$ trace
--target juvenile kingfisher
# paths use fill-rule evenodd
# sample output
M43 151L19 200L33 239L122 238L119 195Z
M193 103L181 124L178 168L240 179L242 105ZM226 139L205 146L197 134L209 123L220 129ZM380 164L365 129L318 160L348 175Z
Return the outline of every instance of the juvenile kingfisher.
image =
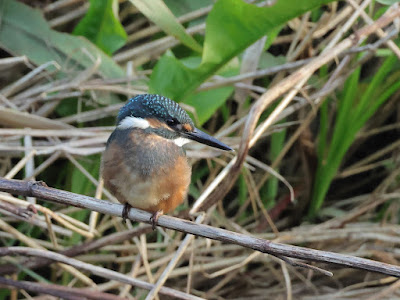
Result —
M117 125L107 142L102 162L102 174L105 186L124 205L123 218L127 218L130 207L138 208L153 213L151 219L154 229L158 218L161 214L170 212L182 203L187 193L191 178L191 169L182 146L193 140L223 150L231 150L233 149L218 140L196 128L191 118L177 103L170 99L159 95L147 94L137 96L129 100L125 106L121 108L117 117Z

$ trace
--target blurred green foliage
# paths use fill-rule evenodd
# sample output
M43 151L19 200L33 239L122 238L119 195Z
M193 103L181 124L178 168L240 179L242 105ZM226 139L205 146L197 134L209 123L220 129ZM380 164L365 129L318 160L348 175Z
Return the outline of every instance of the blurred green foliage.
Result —
M67 33L61 33L51 29L49 25L38 10L34 9L14 0L3 0L1 5L2 11L2 15L0 33L0 44L2 48L6 49L15 56L26 56L35 64L40 65L52 61L56 62L61 68L61 72L72 69L78 72L90 68L94 65L96 58L100 58L100 65L98 71L101 75L107 78L114 78L123 77L124 73L121 67L116 64L112 59L95 45L89 41L82 37L78 37Z
M150 1L146 0L130 0L148 19L152 21L168 34L168 35L176 37L182 44L190 48L196 52L202 53L202 48L200 44L190 35L186 31L184 27L178 21L165 3L161 0L154 0Z
M166 54L159 60L152 73L149 86L151 92L162 94L176 100L185 102L187 98L195 93L195 89L208 78L215 74L228 62L256 41L265 35L276 36L281 26L291 19L307 11L330 1L305 0L297 1L279 1L270 7L258 7L254 5L248 4L241 0L220 0L215 3L206 20L206 32L201 63L195 67L189 67L170 54Z
M104 0L100 1L94 0L90 0L90 6L85 16L74 29L72 34L83 36L87 38L106 53L110 55L120 48L126 43L127 35L119 20L118 13L118 0Z

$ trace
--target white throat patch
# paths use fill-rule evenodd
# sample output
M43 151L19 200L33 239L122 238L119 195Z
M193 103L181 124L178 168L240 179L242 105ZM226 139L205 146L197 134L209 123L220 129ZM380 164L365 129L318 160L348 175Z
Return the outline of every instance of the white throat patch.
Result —
M123 119L117 127L119 129L139 128L144 129L145 129L151 126L150 125L149 123L146 119L130 116L128 116Z
M182 137L178 137L180 138L173 139L173 141L177 146L181 147L186 144L192 141L190 140Z

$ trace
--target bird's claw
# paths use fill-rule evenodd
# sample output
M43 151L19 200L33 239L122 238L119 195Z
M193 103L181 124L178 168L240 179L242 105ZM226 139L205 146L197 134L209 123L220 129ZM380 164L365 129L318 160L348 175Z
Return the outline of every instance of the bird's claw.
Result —
M152 214L152 216L150 218L151 226L152 224L152 229L155 230L158 220L161 215L163 215L163 211L161 210L158 211Z
M131 208L131 205L127 204L129 203L125 203L124 206L122 213L123 222L126 223L126 219L128 219L128 215Z

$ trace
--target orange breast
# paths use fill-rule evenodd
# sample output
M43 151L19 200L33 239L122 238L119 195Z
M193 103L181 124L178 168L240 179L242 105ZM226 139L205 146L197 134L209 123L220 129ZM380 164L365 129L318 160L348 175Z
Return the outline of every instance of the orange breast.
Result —
M165 213L167 213L173 210L180 204L184 201L187 193L191 178L191 169L187 161L186 157L179 156L177 160L175 165L170 171L168 176L160 176L158 177L155 189L158 196L161 200L157 204L150 207L146 209L147 211L154 212L161 210ZM166 194L166 190L169 196L163 199L162 196Z
M104 153L102 163L102 174L106 188L110 190L121 203L128 203L133 207L139 208L151 212L162 210L166 213L173 210L185 199L190 182L191 174L191 169L181 148L180 148L171 141L165 139L154 134L146 134L141 130L130 130L123 132L121 130L111 137ZM128 134L129 138L123 134Z

